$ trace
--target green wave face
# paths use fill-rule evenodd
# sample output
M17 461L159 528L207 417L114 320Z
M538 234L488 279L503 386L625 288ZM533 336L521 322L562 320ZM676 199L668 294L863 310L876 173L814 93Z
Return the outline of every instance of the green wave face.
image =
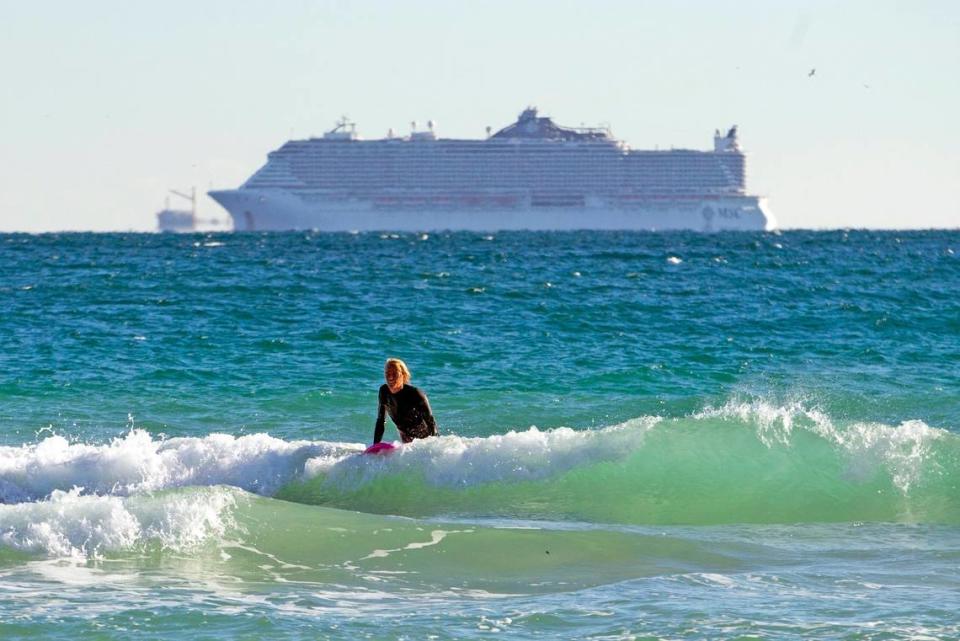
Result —
M298 591L309 590L314 607L368 609L373 617L384 607L414 600L475 599L507 595L562 594L644 578L722 575L801 567L809 560L802 546L811 545L822 555L841 551L844 563L888 554L891 544L905 546L917 536L946 537L947 547L955 535L937 526L867 525L809 525L798 544L796 527L773 525L753 525L669 528L507 520L414 519L293 503L219 486L183 488L128 498L80 496L73 493L57 496L55 510L24 504L24 522L59 524L59 532L41 528L49 537L45 544L10 548L0 545L0 570L8 580L36 580L37 576L68 582L72 589L108 585L129 590L133 584L149 590L205 590L216 603L248 606L278 598L287 607L296 607ZM66 554L55 546L70 541L78 554ZM26 526L24 544L37 532Z
M102 584L127 575L148 586L157 580L192 589L197 585L214 585L228 599L263 592L274 595L279 585L304 586L342 598L363 599L365 594L386 598L404 591L494 594L563 592L637 578L682 572L691 565L709 571L723 571L764 560L772 555L758 548L745 551L741 544L718 543L680 533L667 537L660 533L584 525L565 527L552 523L426 521L299 504L250 494L233 487L184 488L126 498L59 493L50 503L9 506L0 515L4 540L0 542L0 572L37 573L71 581L71 585Z
M912 421L896 426L856 423L840 425L815 412L730 406L683 419L633 422L612 428L563 436L578 442L562 442L560 431L507 434L498 445L488 439L442 439L403 450L387 458L351 457L317 467L314 479L285 485L276 496L291 501L376 513L416 516L485 516L633 524L686 524L851 522L960 523L960 442L956 435Z
M565 591L636 578L680 572L691 566L720 572L744 565L744 549L681 535L666 537L658 533L591 527L565 529L532 523L528 525L431 521L367 514L252 497L239 503L236 513L237 540L219 542L208 556L207 567L194 556L193 567L204 573L224 572L251 584L259 581L315 583L326 585L359 585L368 590L465 590L496 593ZM759 562L754 556L763 552L751 550L749 562Z

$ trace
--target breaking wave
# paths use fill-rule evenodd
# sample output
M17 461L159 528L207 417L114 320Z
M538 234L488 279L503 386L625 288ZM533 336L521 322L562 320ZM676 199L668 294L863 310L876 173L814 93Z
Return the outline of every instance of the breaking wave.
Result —
M848 522L960 523L960 442L954 433L911 420L898 424L840 422L810 407L734 401L681 418L640 417L618 425L592 430L530 428L487 437L444 436L407 445L387 456L362 456L362 444L279 440L264 434L161 439L137 429L104 444L71 443L57 434L21 447L0 447L0 545L17 550L44 552L60 556L92 556L150 541L171 549L199 544L228 530L240 490L289 501L373 513L421 517L512 518L636 525L682 524Z
M66 492L56 489L47 500L13 505L0 505L0 545L19 551L82 559L101 557L105 554L153 544L169 550L182 551L197 547L209 540L223 536L233 525L232 510L240 493L229 488L217 487L149 496L130 497L82 495L79 488Z

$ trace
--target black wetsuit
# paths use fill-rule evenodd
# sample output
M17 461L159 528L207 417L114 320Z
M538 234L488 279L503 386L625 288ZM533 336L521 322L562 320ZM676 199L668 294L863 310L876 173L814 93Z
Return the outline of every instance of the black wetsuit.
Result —
M389 387L385 384L380 387L377 419L375 428L374 443L380 443L384 434L385 413L389 413L399 432L403 442L407 443L415 439L437 435L436 424L426 395L416 387L407 384L395 394L390 392Z

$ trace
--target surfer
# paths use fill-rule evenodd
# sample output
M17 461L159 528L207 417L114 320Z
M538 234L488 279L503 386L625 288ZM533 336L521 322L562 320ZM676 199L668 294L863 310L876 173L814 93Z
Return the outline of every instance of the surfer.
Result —
M397 429L403 442L408 443L413 440L437 435L437 429L428 399L422 391L409 384L411 374L406 364L401 359L391 358L386 361L384 372L386 383L379 388L378 411L373 444L380 443L383 437L385 420L385 413L389 414Z

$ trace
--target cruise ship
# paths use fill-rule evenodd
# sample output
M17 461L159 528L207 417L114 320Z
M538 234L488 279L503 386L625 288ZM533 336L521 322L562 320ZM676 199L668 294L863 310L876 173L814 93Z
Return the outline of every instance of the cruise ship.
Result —
M516 122L495 132L488 126L486 139L439 138L432 120L426 129L399 137L391 130L385 138L365 141L358 136L355 125L345 118L321 137L289 141L268 154L268 162L237 189L209 191L209 195L228 211L237 231L272 230L366 231L517 230L770 230L776 225L762 198L747 193L745 163L735 125L724 134L716 130L712 150L634 150L613 136L608 128L563 127L530 106L521 113Z

